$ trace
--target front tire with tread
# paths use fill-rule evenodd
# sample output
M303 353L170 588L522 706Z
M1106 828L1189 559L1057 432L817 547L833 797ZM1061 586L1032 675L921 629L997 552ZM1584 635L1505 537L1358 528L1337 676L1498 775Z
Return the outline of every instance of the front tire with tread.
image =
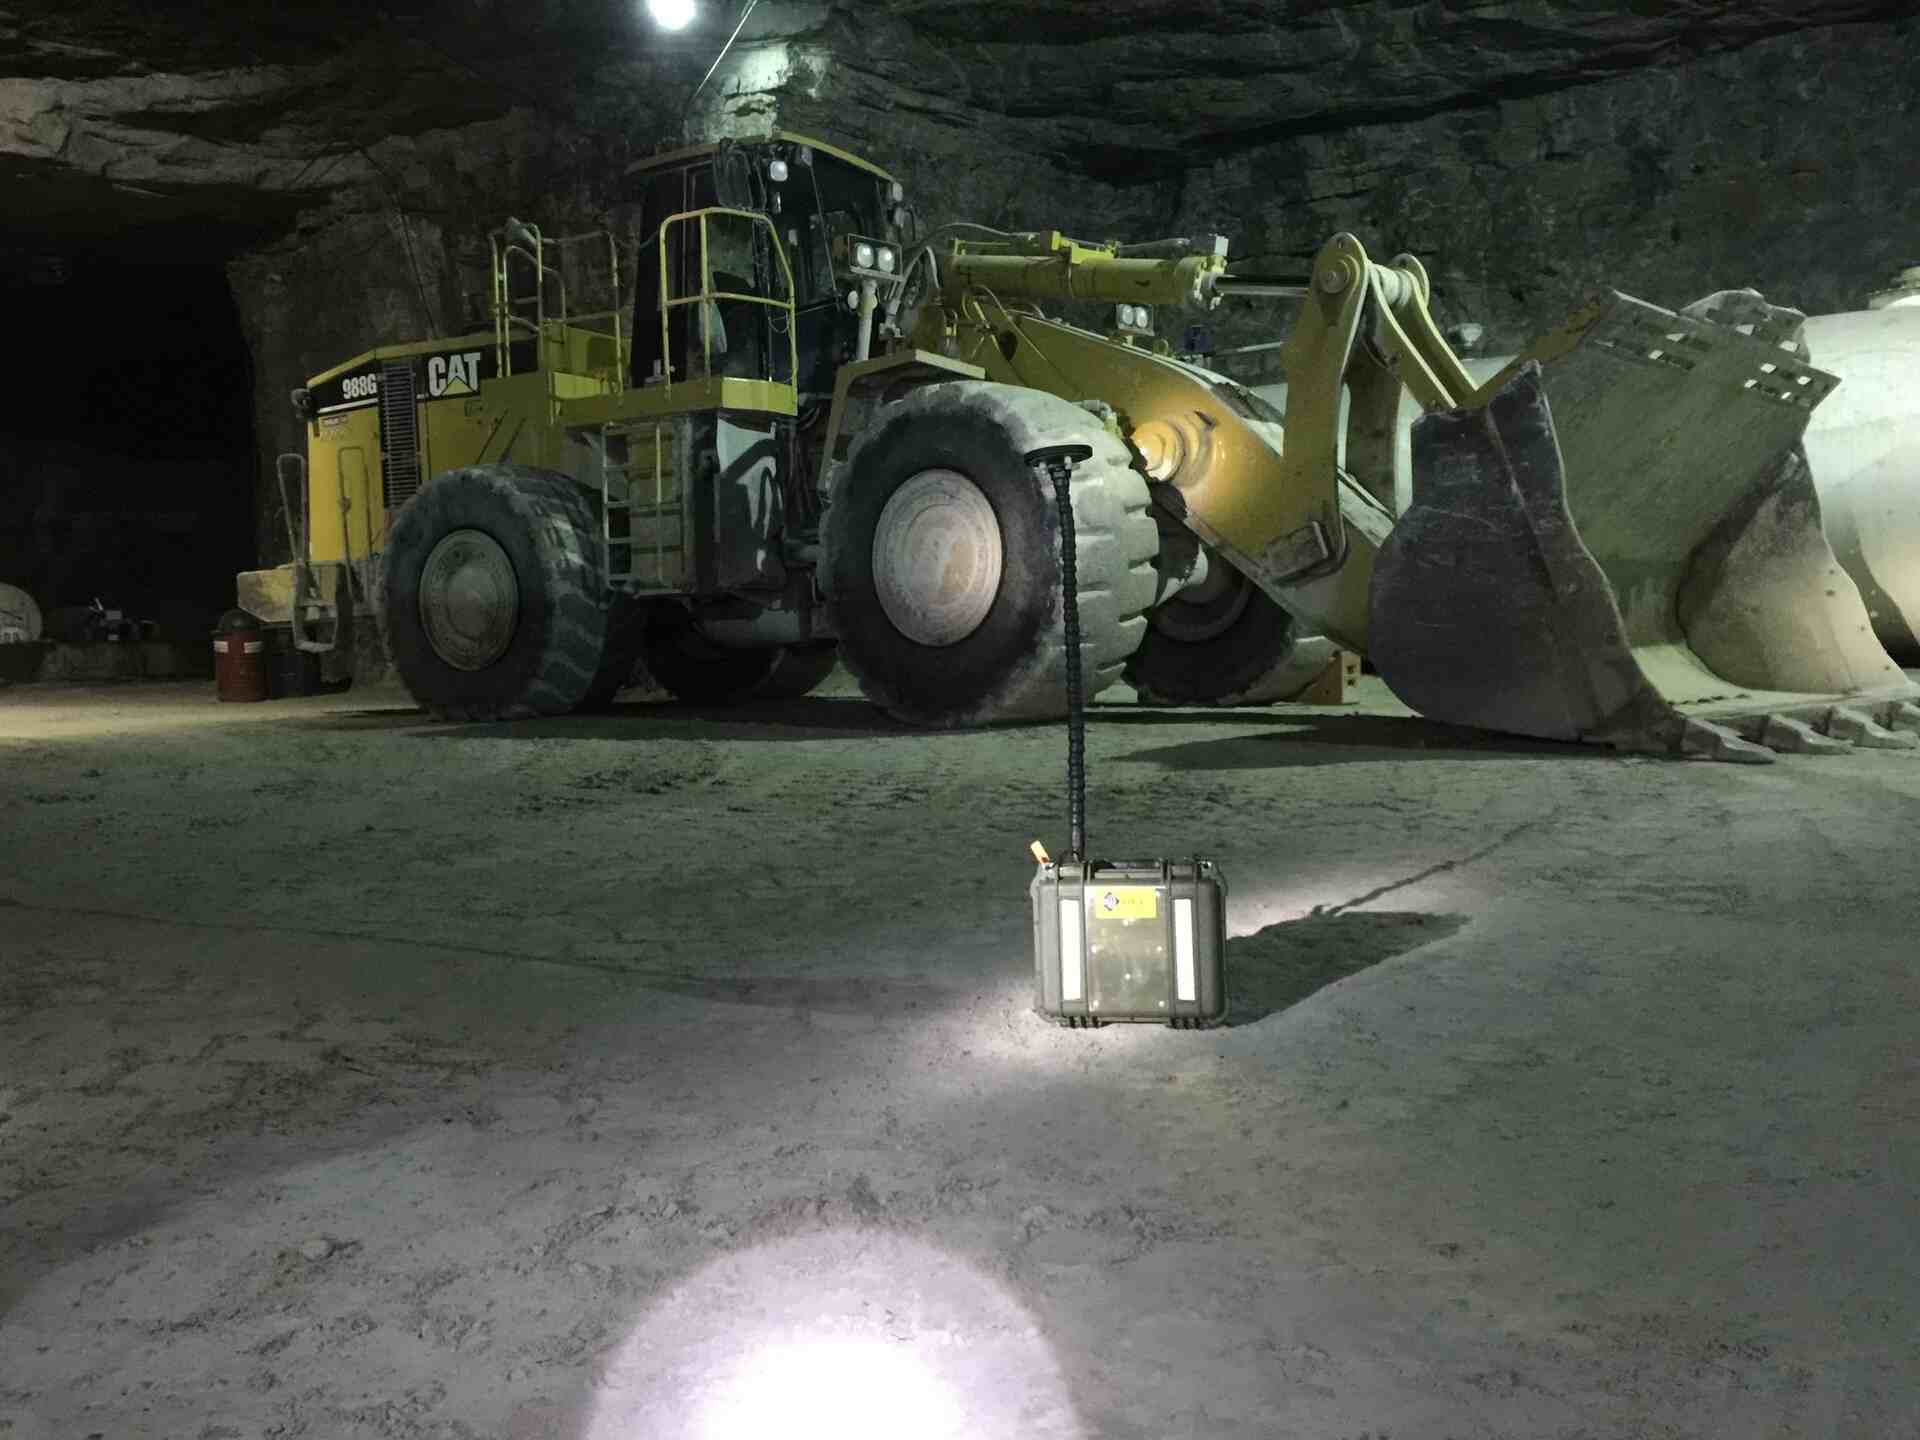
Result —
M1085 692L1089 698L1121 678L1126 661L1143 639L1156 584L1153 560L1160 542L1147 488L1126 447L1089 409L1044 392L994 383L963 381L927 386L882 409L855 447L830 500L823 537L826 592L842 659L869 698L899 720L939 728L1062 716L1066 710L1066 671L1058 521L1051 483L1023 458L1043 445L1089 444L1094 454L1075 468L1072 483ZM875 577L875 536L888 501L910 478L933 471L953 471L976 485L991 505L1003 549L999 585L983 620L953 644L922 644L907 636L887 615Z
M1336 656L1338 647L1326 637L1302 633L1303 627L1286 610L1214 553L1209 562L1221 569L1224 585L1203 605L1176 594L1151 613L1145 640L1127 663L1125 677L1143 704L1161 706L1256 706L1291 700L1316 679ZM1218 615L1210 620L1205 612L1217 609Z

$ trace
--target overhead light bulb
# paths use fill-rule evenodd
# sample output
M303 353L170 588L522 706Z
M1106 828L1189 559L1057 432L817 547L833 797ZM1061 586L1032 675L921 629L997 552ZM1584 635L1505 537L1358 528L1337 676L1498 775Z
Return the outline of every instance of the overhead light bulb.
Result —
M663 29L674 32L683 29L693 20L696 13L695 0L647 0L648 12L653 21Z

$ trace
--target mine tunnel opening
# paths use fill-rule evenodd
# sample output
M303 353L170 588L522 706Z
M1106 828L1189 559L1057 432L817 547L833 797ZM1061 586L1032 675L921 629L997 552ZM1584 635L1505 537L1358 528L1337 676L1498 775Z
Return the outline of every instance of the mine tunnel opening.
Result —
M0 581L26 590L42 610L48 639L80 641L104 638L94 603L140 626L113 636L163 639L191 655L232 599L233 574L253 564L255 491L251 361L225 271L219 260L143 263L119 257L69 253L30 255L0 269L0 293L12 349L5 405L0 405Z

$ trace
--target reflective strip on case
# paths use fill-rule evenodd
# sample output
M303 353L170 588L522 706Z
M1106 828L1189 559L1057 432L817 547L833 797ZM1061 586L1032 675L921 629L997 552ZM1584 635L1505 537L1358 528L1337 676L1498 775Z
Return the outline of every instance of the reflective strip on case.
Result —
M1061 998L1063 1002L1082 1000L1084 992L1084 966L1081 905L1080 897L1071 899L1063 898L1059 901L1059 936L1061 979Z
M1197 1001L1197 981L1194 926L1194 900L1182 897L1174 901L1174 934L1176 997L1179 1001L1190 1002Z

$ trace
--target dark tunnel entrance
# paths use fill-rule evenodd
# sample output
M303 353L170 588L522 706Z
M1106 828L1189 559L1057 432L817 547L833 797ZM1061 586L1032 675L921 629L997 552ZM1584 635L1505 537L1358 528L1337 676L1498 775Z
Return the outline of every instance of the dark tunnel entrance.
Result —
M254 563L254 491L250 360L225 272L219 264L136 264L110 257L40 257L3 267L0 289L12 351L0 421L0 581L25 589L41 606L49 639L97 639L86 616L96 600L196 656L217 616L232 604L234 574Z

